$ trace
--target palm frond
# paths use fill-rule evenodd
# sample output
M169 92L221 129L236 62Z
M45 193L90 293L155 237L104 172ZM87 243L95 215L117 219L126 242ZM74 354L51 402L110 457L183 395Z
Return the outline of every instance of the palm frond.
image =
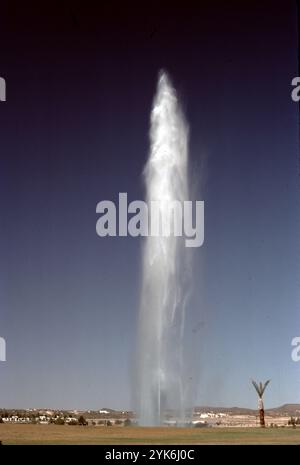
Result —
M263 395L266 388L270 381L271 380L267 380L264 384L261 382L257 383L253 380L251 380L254 387L259 397L262 398Z
M251 380L254 387L257 392L257 393L259 396L260 398L260 388L257 383L253 380Z
M270 379L266 381L262 389L262 395L263 395L265 390L267 386L270 382Z

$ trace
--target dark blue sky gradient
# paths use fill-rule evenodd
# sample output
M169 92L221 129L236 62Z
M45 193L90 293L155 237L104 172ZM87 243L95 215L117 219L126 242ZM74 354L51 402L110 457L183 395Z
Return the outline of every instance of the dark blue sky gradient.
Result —
M220 2L203 2L202 7L148 7L149 11L86 6L85 2L68 2L41 7L13 6L8 1L0 18L0 75L7 80L7 102L0 104L1 167L0 178L0 334L7 341L7 362L0 364L0 407L132 408L132 384L140 278L141 240L131 238L99 238L96 234L96 205L101 199L117 200L119 192L128 192L129 200L143 199L142 171L148 152L149 115L159 70L164 67L169 72L183 102L190 128L191 186L196 198L205 201L205 242L202 248L194 250L194 284L187 315L186 343L196 404L256 406L256 395L248 379L273 379L266 394L266 407L300 400L300 365L291 360L291 339L300 335L299 294L299 130L298 107L291 99L291 79L298 74L296 2Z

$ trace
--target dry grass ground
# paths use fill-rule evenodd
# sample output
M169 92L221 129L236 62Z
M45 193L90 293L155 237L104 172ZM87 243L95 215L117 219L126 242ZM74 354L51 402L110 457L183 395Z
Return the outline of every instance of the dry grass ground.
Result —
M300 444L300 428L296 429L288 428L268 428L264 429L256 428L190 428L175 428L159 427L153 428L131 427L96 427L90 426L86 427L74 426L42 425L26 425L0 424L0 439L4 445L7 444L105 444L110 445L133 444L244 444Z

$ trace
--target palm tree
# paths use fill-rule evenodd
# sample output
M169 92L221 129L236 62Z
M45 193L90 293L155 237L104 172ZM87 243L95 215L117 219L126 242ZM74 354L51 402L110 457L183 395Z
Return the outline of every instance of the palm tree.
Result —
M264 413L264 406L262 398L266 388L270 381L271 380L267 380L264 384L261 382L259 384L252 380L252 383L259 397L259 401L258 405L260 421L260 426L263 427L265 426Z

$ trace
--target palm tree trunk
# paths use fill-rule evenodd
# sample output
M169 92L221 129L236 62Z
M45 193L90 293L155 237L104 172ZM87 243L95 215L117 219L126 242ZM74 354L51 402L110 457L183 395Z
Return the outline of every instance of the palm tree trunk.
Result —
M260 425L261 427L265 427L264 411L264 407L263 402L261 397L259 400L259 411Z
M265 427L264 411L264 409L260 409L259 412L260 421L260 425L261 427Z

